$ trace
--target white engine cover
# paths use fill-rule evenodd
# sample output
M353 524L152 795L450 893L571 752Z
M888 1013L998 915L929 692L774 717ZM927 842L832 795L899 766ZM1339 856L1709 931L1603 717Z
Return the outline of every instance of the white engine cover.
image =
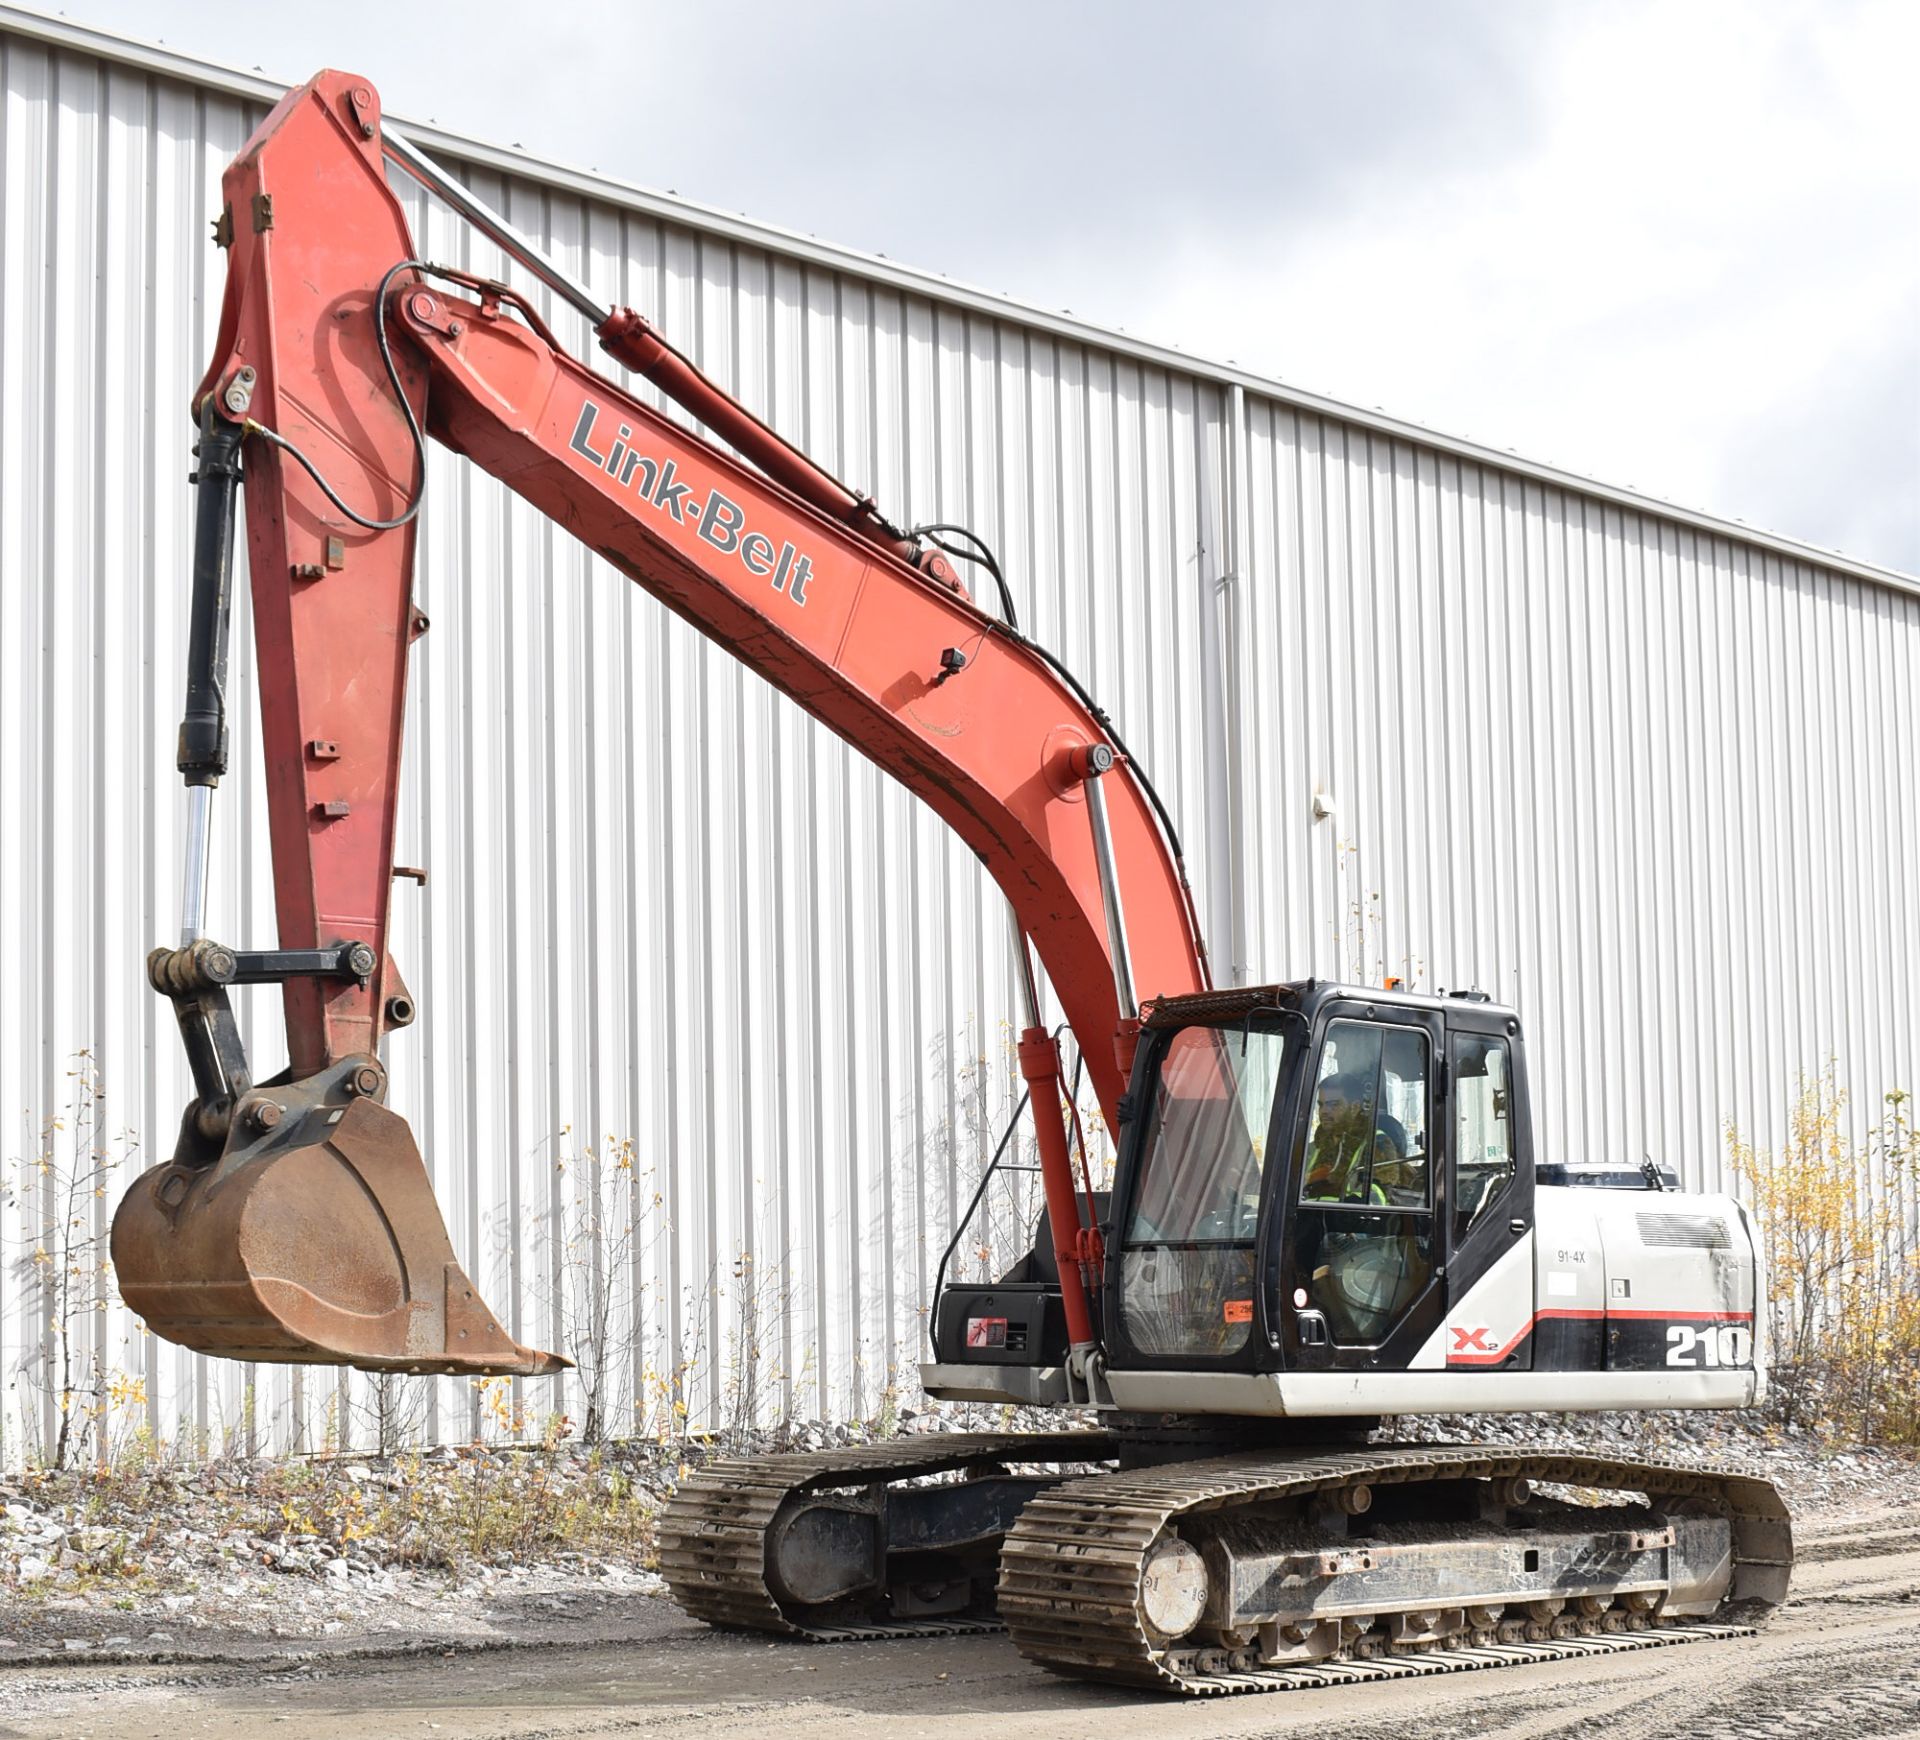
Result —
M1755 1310L1766 1289L1759 1253L1745 1209L1730 1196L1542 1185L1536 1190L1534 1228L1468 1288L1406 1369L1248 1373L1110 1371L1096 1384L1096 1401L1132 1411L1329 1417L1394 1413L1745 1407L1765 1399L1765 1359ZM1054 1400L1052 1394L1012 1397L989 1368L931 1365L921 1368L929 1393L959 1399Z
M1682 1193L1543 1186L1536 1191L1533 1242L1518 1244L1451 1307L1446 1330L1427 1345L1421 1361L1495 1374L1518 1356L1534 1371L1702 1373L1764 1371L1756 1339L1756 1301L1763 1296L1757 1249L1744 1208L1732 1197Z

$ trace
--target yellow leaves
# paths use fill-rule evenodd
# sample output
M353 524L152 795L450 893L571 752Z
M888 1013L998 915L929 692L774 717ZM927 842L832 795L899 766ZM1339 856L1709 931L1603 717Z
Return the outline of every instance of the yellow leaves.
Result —
M145 1378L121 1373L114 1373L108 1382L106 1392L108 1404L114 1408L145 1408L149 1402Z
M473 1380L473 1386L480 1400L483 1433L490 1424L496 1432L515 1438L523 1432L526 1422L524 1407L516 1402L513 1393L513 1380L505 1375Z
M1802 1085L1787 1118L1787 1141L1777 1150L1765 1150L1744 1139L1731 1123L1726 1133L1729 1160L1758 1221L1769 1278L1768 1313L1777 1398L1789 1423L1828 1418L1866 1435L1910 1442L1920 1438L1920 1374L1920 1340L1920 1235L1903 1182L1914 1161L1913 1131L1904 1118L1905 1093L1885 1095L1886 1119L1860 1139L1854 1133L1835 1065Z

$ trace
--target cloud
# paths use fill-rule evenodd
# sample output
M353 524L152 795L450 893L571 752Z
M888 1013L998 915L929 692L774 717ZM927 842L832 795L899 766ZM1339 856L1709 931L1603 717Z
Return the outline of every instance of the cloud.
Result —
M1364 4L894 4L878 0L632 6L590 13L476 1L455 32L396 31L374 0L264 13L249 0L91 0L90 18L217 57L237 41L273 75L296 80L323 63L368 71L397 111L933 269L1538 458L1910 570L1920 570L1920 127L1908 83L1920 56L1920 10L1903 0L1636 0Z
M1694 7L1593 10L1532 68L1547 120L1523 153L1376 185L1374 200L1301 236L1267 237L1235 262L1186 253L1152 277L1156 326L1218 338L1242 361L1306 385L1591 474L1911 570L1920 569L1920 355L1920 139L1899 84L1920 43L1907 10Z

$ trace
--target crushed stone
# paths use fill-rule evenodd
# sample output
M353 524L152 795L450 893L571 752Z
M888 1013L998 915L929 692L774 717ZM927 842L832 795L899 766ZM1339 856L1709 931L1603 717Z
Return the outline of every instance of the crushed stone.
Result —
M98 1663L460 1650L559 1640L585 1645L658 1629L666 1590L653 1562L653 1517L687 1470L718 1454L827 1449L884 1436L875 1426L810 1420L715 1439L542 1447L468 1446L401 1455L261 1459L0 1477L0 1665L83 1655ZM1381 1422L1378 1439L1468 1442L1720 1462L1760 1472L1782 1488L1799 1526L1830 1529L1911 1506L1916 1463L1910 1454L1782 1430L1748 1414L1671 1413L1409 1416ZM935 1406L902 1412L885 1424L903 1434L1061 1426L1059 1418Z

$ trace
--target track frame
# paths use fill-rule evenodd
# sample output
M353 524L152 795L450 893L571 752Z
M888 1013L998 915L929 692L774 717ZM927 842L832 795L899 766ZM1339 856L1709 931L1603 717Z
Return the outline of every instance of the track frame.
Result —
M678 1604L708 1623L820 1643L1006 1630L1025 1657L1055 1673L1191 1696L1286 1690L1517 1665L1747 1635L1785 1598L1792 1562L1791 1523L1772 1483L1749 1473L1578 1452L1542 1454L1453 1445L1279 1448L1075 1474L1075 1466L1136 1459L1143 1448L1118 1433L1084 1432L938 1435L921 1440L719 1461L689 1477L661 1515L659 1565ZM1633 1493L1729 1521L1732 1561L1724 1595L1710 1614L1662 1615L1651 1602L1620 1616L1621 1629L1582 1635L1580 1620L1569 1620L1564 1635L1505 1637L1470 1647L1418 1646L1275 1665L1263 1662L1252 1642L1240 1649L1193 1646L1153 1635L1144 1581L1152 1551L1182 1519L1226 1517L1297 1499L1323 1499L1335 1506L1357 1489L1483 1480L1511 1491L1518 1480ZM1000 1475L1010 1466L1060 1469L1060 1478L1028 1501L1000 1548L995 1604L924 1617L891 1613L881 1588L864 1614L831 1605L810 1613L781 1598L769 1547L784 1507L807 1496L969 1472Z

